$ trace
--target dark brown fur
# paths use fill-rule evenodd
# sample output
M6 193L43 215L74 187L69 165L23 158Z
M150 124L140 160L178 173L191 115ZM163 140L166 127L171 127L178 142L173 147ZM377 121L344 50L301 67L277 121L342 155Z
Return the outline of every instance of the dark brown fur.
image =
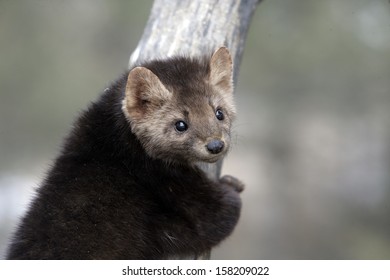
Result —
M8 259L162 259L201 254L217 244L231 233L238 221L241 205L239 195L243 184L228 175L214 183L194 164L200 161L214 162L223 156L229 148L231 123L235 115L232 97L230 57L226 49L221 49L210 59L191 59L180 57L159 61L148 62L124 75L81 115L67 139L61 152L40 188L26 215L18 228L8 252ZM210 139L222 139L225 143L224 149L216 155L208 152L206 146ZM183 119L188 123L188 130L182 133L175 130L175 122ZM224 111L225 118L221 121L214 117L217 107Z

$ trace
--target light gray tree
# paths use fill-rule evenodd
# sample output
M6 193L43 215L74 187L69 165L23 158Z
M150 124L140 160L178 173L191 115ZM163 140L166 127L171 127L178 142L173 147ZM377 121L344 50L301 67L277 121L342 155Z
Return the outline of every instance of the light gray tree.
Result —
M226 46L232 55L234 67L234 82L236 82L238 77L239 67L241 61L247 33L253 13L257 5L260 0L155 0L148 21L141 39L137 47L130 57L129 67L138 62L158 58L163 58L173 56L179 54L194 56L210 53L210 54L220 46ZM222 165L222 160L214 164L202 164L201 168L207 173L210 178L215 179L219 177ZM190 258L209 258L210 254L208 253L203 256L187 256Z

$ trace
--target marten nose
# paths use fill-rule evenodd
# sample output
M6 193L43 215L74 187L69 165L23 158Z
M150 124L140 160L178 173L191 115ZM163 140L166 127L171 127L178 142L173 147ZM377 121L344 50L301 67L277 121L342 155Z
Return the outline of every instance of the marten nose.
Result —
M219 140L212 140L207 144L207 148L209 152L213 154L217 154L221 152L223 150L224 146L224 142Z

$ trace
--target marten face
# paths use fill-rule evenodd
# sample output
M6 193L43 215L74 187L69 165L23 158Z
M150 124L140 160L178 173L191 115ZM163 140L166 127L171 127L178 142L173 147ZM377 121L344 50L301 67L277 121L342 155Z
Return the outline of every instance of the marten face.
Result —
M123 111L130 122L132 131L139 140L149 156L172 162L185 162L189 163L204 162L216 162L227 152L230 146L230 131L232 122L235 116L235 109L233 99L232 72L232 62L227 48L220 48L213 55L209 61L184 58L177 58L164 61L154 61L143 67L137 67L131 70L129 74L126 89L126 96L123 102Z

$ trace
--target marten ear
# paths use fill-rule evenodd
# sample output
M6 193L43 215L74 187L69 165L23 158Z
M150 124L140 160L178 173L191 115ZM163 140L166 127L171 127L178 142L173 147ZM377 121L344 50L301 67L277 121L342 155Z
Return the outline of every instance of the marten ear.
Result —
M125 98L122 109L128 118L135 119L142 116L149 111L161 107L165 102L171 98L171 94L162 83L158 77L151 71L144 67L136 67L130 71L128 76L125 93Z
M221 89L224 93L233 94L233 65L230 53L226 47L221 47L212 55L210 63L210 83L216 87Z

